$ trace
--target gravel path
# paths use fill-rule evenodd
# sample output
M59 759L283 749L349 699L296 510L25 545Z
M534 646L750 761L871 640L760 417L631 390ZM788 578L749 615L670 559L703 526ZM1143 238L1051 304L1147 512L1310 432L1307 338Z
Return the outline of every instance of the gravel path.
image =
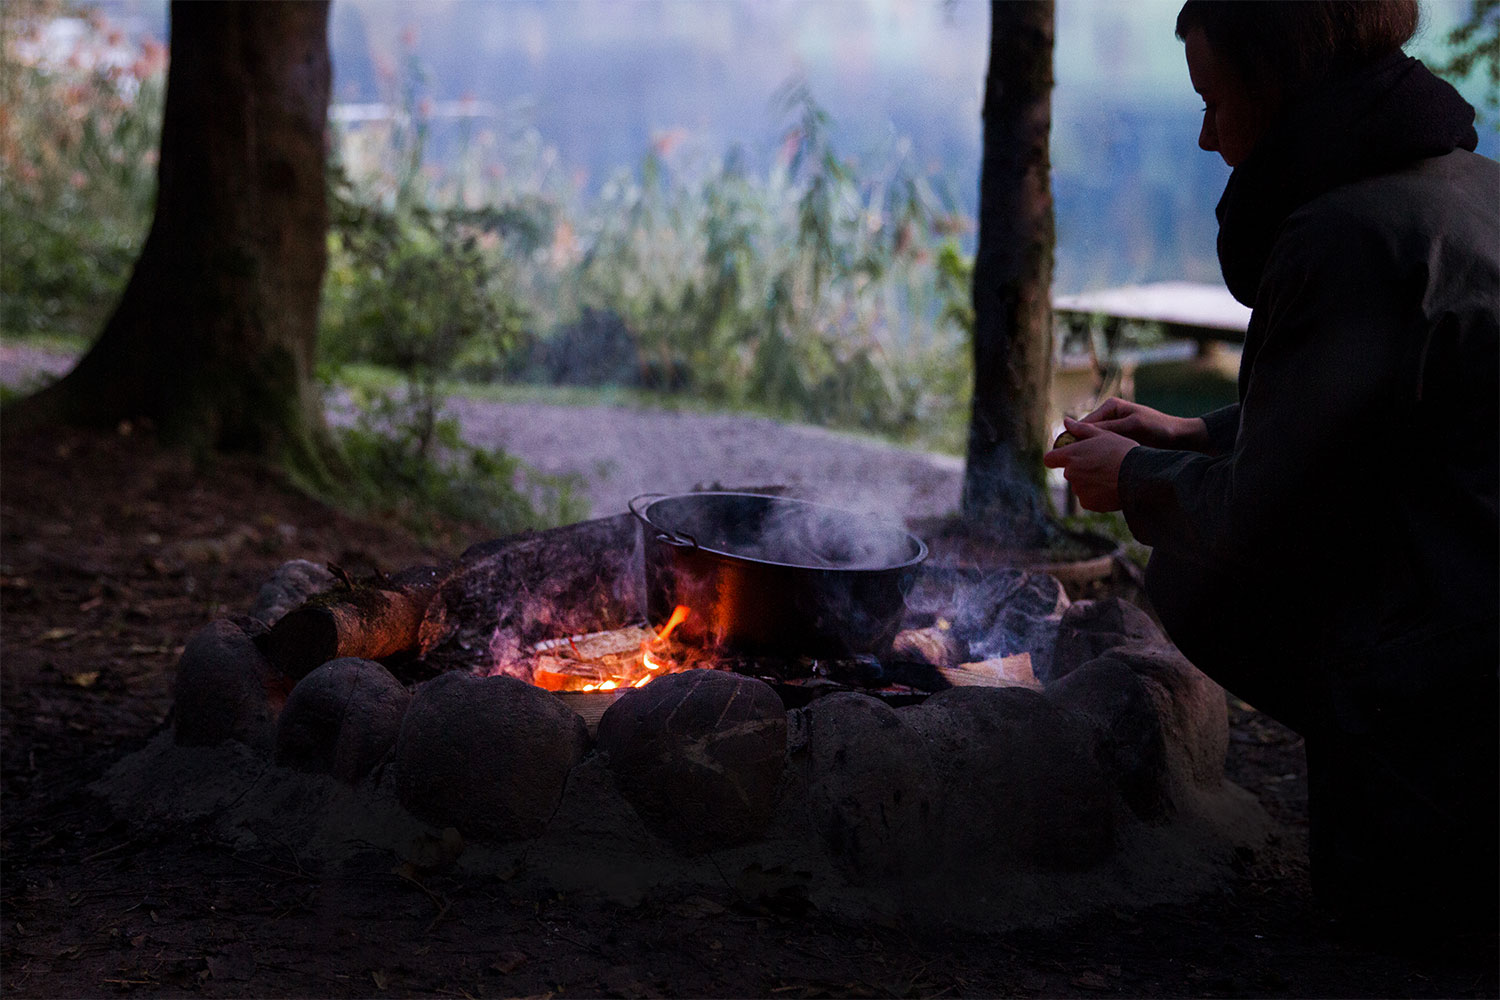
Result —
M485 403L456 399L450 405L468 440L499 447L547 473L577 473L585 477L585 493L596 517L624 510L631 497L648 491L673 493L717 485L728 489L776 485L787 486L797 495L851 509L907 518L940 515L958 506L963 462L956 457L913 451L858 437L753 416L660 411L620 406L565 407L541 404Z
M673 493L716 484L727 489L783 485L802 497L895 519L936 516L958 508L963 462L956 457L903 449L874 440L754 416L661 411L623 406L562 406L537 403L507 403L454 399L448 404L468 442L502 449L544 473L580 475L592 517L623 512L632 496L649 491ZM8 386L34 386L67 370L72 359L23 345L0 344L0 382Z

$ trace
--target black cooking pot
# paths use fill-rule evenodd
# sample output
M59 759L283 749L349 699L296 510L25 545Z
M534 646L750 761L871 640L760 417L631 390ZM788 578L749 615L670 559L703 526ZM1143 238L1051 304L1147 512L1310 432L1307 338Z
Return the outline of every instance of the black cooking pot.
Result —
M829 657L887 653L901 622L904 600L928 551L924 542L905 531L832 507L788 498L733 492L707 492L676 495L642 494L628 504L642 526L648 620L659 630L679 604L691 610L672 636L685 643L748 654Z

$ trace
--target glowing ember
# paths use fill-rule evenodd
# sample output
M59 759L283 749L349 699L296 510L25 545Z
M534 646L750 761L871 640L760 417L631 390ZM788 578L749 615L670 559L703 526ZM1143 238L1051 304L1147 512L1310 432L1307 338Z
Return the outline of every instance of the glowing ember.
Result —
M534 647L533 684L551 691L606 692L644 686L660 674L683 668L670 662L661 649L668 641L671 634L690 614L688 607L678 605L659 632L643 625L606 632L572 636L540 643Z

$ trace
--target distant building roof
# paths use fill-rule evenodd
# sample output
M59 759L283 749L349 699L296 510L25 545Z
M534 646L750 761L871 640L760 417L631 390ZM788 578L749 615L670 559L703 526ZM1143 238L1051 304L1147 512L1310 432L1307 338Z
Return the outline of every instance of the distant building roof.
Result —
M1180 328L1237 333L1242 338L1248 327L1251 310L1240 304L1223 285L1173 281L1108 289L1054 297L1053 303L1055 311L1087 315L1102 315L1137 321L1161 323Z

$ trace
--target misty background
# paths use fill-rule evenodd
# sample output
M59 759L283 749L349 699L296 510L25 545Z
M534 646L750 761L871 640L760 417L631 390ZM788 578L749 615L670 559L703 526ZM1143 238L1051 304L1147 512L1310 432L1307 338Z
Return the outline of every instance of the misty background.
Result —
M335 72L333 119L347 137L389 115L414 71L430 127L423 157L436 168L466 155L497 172L522 149L552 178L587 201L623 170L639 172L649 152L680 178L712 171L729 155L762 172L776 157L789 122L776 97L787 83L802 80L832 118L832 142L857 165L901 159L929 179L935 194L968 220L976 211L983 83L988 55L989 9L980 0L335 0L329 33ZM1058 234L1054 288L1059 294L1159 280L1219 281L1213 209L1229 172L1217 156L1196 149L1201 105L1188 82L1180 42L1172 35L1178 0L1058 0L1051 158ZM1441 58L1445 33L1469 10L1467 0L1427 0L1412 55ZM130 30L167 37L166 2L127 0L96 5ZM1482 125L1480 151L1495 156L1500 135ZM1477 88L1464 88L1471 102L1480 103ZM972 250L972 227L959 238Z

